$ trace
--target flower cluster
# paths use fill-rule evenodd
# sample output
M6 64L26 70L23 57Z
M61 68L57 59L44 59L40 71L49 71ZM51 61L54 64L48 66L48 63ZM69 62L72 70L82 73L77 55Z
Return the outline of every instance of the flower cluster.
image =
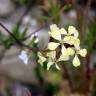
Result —
M48 70L51 66L51 65L55 64L56 68L59 69L60 69L58 65L59 62L62 61L66 61L70 60L70 57L74 56L72 64L74 64L72 65L76 67L80 66L80 61L78 57L78 55L82 55L80 56L85 57L87 53L87 50L85 48L83 49L80 48L80 42L79 37L78 39L79 34L75 27L71 26L68 27L68 32L63 28L59 29L57 26L57 25L54 24L50 26L51 31L49 33L50 38L54 39L53 40L53 41L48 43L48 45L47 49L49 50L46 54L45 56L45 54L43 55L42 53L38 52L38 58L39 56L38 64L39 62L42 66L44 62L47 61L47 68ZM59 57L59 54L56 52L59 50L60 50L60 54L61 53Z
M81 57L85 57L87 53L87 51L84 47L84 49L80 48L80 42L79 37L78 39L79 34L76 28L72 26L70 26L68 27L68 31L67 31L63 28L58 28L56 24L52 24L50 27L50 32L48 32L50 37L50 42L48 44L47 49L46 47L47 51L45 50L41 52L39 51L38 53L37 51L38 61L37 61L42 67L45 62L47 63L47 69L48 71L50 67L54 64L58 70L60 69L58 65L61 61L67 61L71 59L69 58L73 58L72 64L74 64L72 65L76 67L80 66L80 61L78 57L78 55L83 56ZM26 63L28 62L28 55L27 57L26 52L23 51L19 57Z

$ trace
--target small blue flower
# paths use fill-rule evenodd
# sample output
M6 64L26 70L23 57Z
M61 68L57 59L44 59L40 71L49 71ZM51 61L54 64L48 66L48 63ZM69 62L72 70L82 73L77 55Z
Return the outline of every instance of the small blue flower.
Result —
M23 50L22 52L21 50L21 55L20 53L19 57L25 64L28 64L28 57L27 52Z

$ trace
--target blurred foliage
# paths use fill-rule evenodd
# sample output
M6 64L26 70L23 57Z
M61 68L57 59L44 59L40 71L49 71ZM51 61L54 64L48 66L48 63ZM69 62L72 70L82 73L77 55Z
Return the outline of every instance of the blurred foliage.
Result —
M30 1L33 1L31 0L15 0L16 3L20 5L24 5L24 6L28 5Z
M88 27L88 32L86 38L85 45L86 43L87 49L89 54L95 51L96 51L96 19L92 20L94 21L91 21Z
M50 6L49 11L48 9L46 13L45 11L45 15L41 17L41 22L45 22L49 20L51 17L52 19L52 23L59 24L61 20L61 17L62 13L60 13L60 12L63 7L61 8L60 4L57 2L58 3L54 3L54 1L50 0L48 0ZM64 5L64 11L67 11L71 9L69 8L73 7L69 4L70 5Z
M8 35L10 36L6 36L1 33L0 32L0 37L1 41L0 39L0 44L4 45L5 48L10 48L11 46L16 44L16 41L12 36ZM26 36L27 30L27 28L24 28L26 29L22 32L20 32L18 24L13 30L14 31L12 31L14 36L19 40L24 40L22 39Z
M55 23L59 23L60 19L60 14L58 14L60 11L60 5L58 3L54 4L52 0L49 0L50 8L49 12L49 16L53 17L52 16L54 17L53 22Z
M54 19L52 21L57 24L60 22L60 15L62 14L58 14L60 11L60 5L56 3L55 4L52 0L48 0L49 6L50 4L50 10L49 8L48 12L44 12L48 14L47 15L45 14L46 15L41 17L41 21L44 20L42 21L47 21L50 17L54 17Z

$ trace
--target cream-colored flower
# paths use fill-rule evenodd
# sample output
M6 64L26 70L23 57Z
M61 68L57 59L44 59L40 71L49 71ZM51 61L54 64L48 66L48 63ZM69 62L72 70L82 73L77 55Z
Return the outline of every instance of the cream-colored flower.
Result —
M41 67L46 60L48 60L41 54L43 53L38 52L38 56L39 58L38 63L42 64L41 65Z
M49 42L48 45L48 49L50 50L54 50L61 44L59 43L61 40L61 33L59 32L60 30L57 26L56 24L53 24L50 26L51 32L49 32L49 35L53 38L59 41L58 43L54 42Z
M80 55L83 57L85 57L87 53L87 51L84 47L84 49L80 49L80 47L78 46L75 47L76 49L75 48L76 52L75 56L73 60L73 66L77 67L80 66L80 61L77 55L79 54Z
M49 34L50 36L60 42L56 43L57 42L49 42L48 45L48 49L53 50L55 50L58 46L63 44L66 43L71 44L69 45L74 45L75 46L80 45L80 40L76 37L78 37L78 32L75 27L71 26L69 26L68 30L68 34L64 28L59 29L56 24L54 24L50 26L51 32L49 32ZM63 35L65 35L62 39L61 36Z
M56 51L50 51L52 52L48 52L47 54L48 60L47 69L48 71L50 67L51 67L54 63L56 67L59 71L60 69L58 65L59 60L57 59L56 58Z
M60 44L61 46L61 52L62 54L60 56L59 61L65 61L69 60L69 56L72 55L74 55L74 50L71 48L66 48L64 45L64 43L68 43L66 41L70 42L70 44L74 44L75 43L76 44L80 41L76 41L78 40L76 38L73 38L73 36L70 36L74 33L70 32L70 28L71 29L73 28L69 27L69 33L68 34L64 28L59 29L55 24L54 24L50 26L51 32L49 32L50 36L58 41L58 43L56 42L49 42L48 45L48 49L51 50L55 50ZM61 38L62 33L64 35L66 35L66 37ZM67 40L65 39L69 39L69 41ZM73 40L75 39L76 39L77 40Z
M48 45L49 49L52 50L56 49L54 48L51 49L50 45L51 46L53 47L54 46L59 46L61 44L59 43L64 43L62 38L61 37L62 34L66 34L67 33L65 29L63 28L59 29L56 24L52 24L50 27L51 31L49 33L50 36L60 42L56 43L50 42Z
M71 48L65 48L65 46L63 44L61 51L62 54L61 55L59 59L59 61L65 61L69 60L69 56L70 56L74 55L75 51Z
M87 51L84 47L84 49L81 49L78 51L78 55L79 54L83 57L85 57L87 53Z
M50 27L51 31L49 33L50 36L55 39L60 41L61 39L61 35L63 34L67 34L66 30L63 28L59 29L56 24L52 24Z
M67 33L65 29L63 28L59 29L56 24L53 24L50 26L51 32L49 32L49 34L50 36L58 41L58 43L54 42L49 42L48 45L48 49L50 50L54 50L60 45L64 44L64 42L62 38L61 37L62 34L66 34Z
M85 57L87 54L87 50L85 48L83 49L80 48L80 46L75 46L76 54L78 54L82 56L83 57Z
M57 26L56 24L53 24L50 26L51 32L49 32L49 35L52 37L57 40L61 40L61 35L60 30Z
M75 51L71 48L65 48L65 46L63 45L61 45L61 53L59 60L60 61L65 61L69 60L69 56L70 56L74 55ZM54 50L59 46L57 45L59 45L61 44L57 43L50 42L49 46L48 47L49 49Z
M69 60L69 55L67 53L67 48L66 50L65 46L62 46L61 52L62 54L60 56L59 61L65 61Z
M56 51L51 51L47 53L46 52L46 57L43 56L42 53L38 52L38 58L39 56L38 63L40 63L42 67L42 65L43 65L46 60L47 63L47 70L49 70L52 65L55 64L56 68L59 70L60 70L59 66L56 64L60 61L57 59L56 58Z
M73 59L73 66L77 67L80 66L80 61L78 57L78 55L83 56L81 57L85 57L87 53L87 50L85 48L83 49L80 48L80 42L79 37L78 39L79 34L76 28L72 26L69 26L68 28L68 32L63 28L59 29L61 28L58 28L56 24L52 24L50 27L51 31L49 32L50 38L51 36L54 40L55 39L56 42L50 42L49 41L48 46L47 48L51 51L46 53L46 57L45 57L41 54L39 54L39 58L38 62L42 65L46 60L47 64L47 69L48 71L50 67L54 64L55 64L56 68L59 69L60 69L58 65L59 62L62 61L68 61L70 58L70 56L74 56L75 54L75 57ZM56 58L56 50L54 49L58 48L59 44L61 47L61 53L59 59ZM66 48L65 46L66 46L66 44L67 44L70 46ZM69 45L75 45L73 46L69 47L71 46Z
M80 44L80 40L78 38L79 34L76 28L72 26L69 26L68 29L68 33L66 33L64 38L63 41L69 44L74 45L75 45L75 46Z
M63 40L64 42L70 44L70 45L74 45L75 46L80 45L80 40L79 39L72 36L65 36Z

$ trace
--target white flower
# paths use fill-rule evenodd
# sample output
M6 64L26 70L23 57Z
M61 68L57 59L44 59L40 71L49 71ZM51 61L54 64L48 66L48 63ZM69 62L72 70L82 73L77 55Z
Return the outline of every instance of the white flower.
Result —
M63 40L64 42L70 44L70 45L74 45L75 46L80 45L80 40L79 39L72 36L68 36L66 35Z
M61 36L62 34L66 34L67 33L65 29L63 28L59 29L56 24L53 24L50 26L51 32L48 32L51 37L57 40L61 41Z
M73 45L77 46L75 45L80 45L80 40L78 38L79 34L75 27L71 26L69 26L68 29L68 34L67 31L63 40L65 42L69 44Z
M61 35L59 31L60 29L56 26L58 25L54 24L50 26L51 32L49 32L49 35L55 39L60 41L61 39Z
M58 41L58 43L56 42L49 42L48 45L48 49L50 50L54 50L60 45L64 45L64 42L62 38L61 37L62 34L66 34L66 30L63 28L59 29L56 24L54 24L50 26L51 32L49 32L49 34L50 36Z
M69 60L69 55L67 54L67 50L63 44L61 51L62 54L60 56L59 61L65 61Z
M47 69L48 71L50 67L51 67L54 63L56 67L59 71L60 69L58 65L59 59L56 59L56 51L50 51L52 52L48 52L47 54L48 60Z
M73 66L77 67L80 66L80 61L77 55L79 54L80 55L83 57L85 57L87 53L87 51L84 47L84 49L80 49L80 47L78 46L75 47L76 49L75 48L76 52L75 56L73 60Z
M70 56L76 56L73 58L73 62L72 62L74 67L76 67L80 66L80 59L79 61L78 55L83 56L81 57L85 57L87 53L87 50L85 48L83 49L80 48L80 42L79 37L78 39L79 34L76 28L72 26L69 26L68 28L68 32L63 28L58 28L56 24L52 24L50 27L51 30L52 31L48 32L50 36L51 37L52 37L54 41L48 43L48 47L46 48L50 49L48 51L50 52L45 52L42 56L41 52L40 54L38 54L39 59L38 62L39 63L42 65L46 60L47 65L47 69L48 71L50 67L51 67L54 63L56 67L59 71L60 69L58 65L59 62L62 61L68 61L70 58ZM60 58L59 56L57 60L57 56L56 52L57 54L60 50L61 51ZM57 53L56 51L59 49L59 51ZM60 48L58 47L59 45L60 47ZM44 54L45 56L45 57L43 56ZM56 49L57 47L58 49Z
M69 56L70 56L74 55L75 51L71 48L66 48L64 47L66 46L62 45L61 53L62 53L59 59L59 61L65 61L69 60Z
M25 64L28 64L28 57L27 52L23 50L23 52L22 50L20 54L19 57Z
M76 27L70 26L69 26L68 30L68 34L64 28L59 29L56 24L54 24L50 26L51 32L49 32L49 34L50 36L60 42L49 42L48 45L48 49L53 50L54 50L60 45L64 45L64 43L69 43L67 44L74 45L75 46L80 45L80 40L78 38L78 31L74 28ZM62 39L61 36L64 35L64 36Z
M60 44L61 41L63 44L63 41L61 39L62 30L61 32L60 30L57 26L56 24L53 24L50 26L51 32L49 32L49 34L50 36L60 42L57 43L55 42L49 42L48 45L48 49L51 50L55 50Z
M72 44L79 45L79 39L76 38L72 36L71 35L78 32L74 30L76 29L71 26L68 28L68 32L69 30L68 34L64 28L59 29L55 24L54 24L50 26L51 32L49 32L49 34L50 36L58 41L58 43L56 42L49 42L48 45L48 49L51 50L55 50L60 44L61 46L61 52L62 54L60 56L59 61L65 61L69 60L69 56L72 55L74 55L75 51L71 48L66 48L64 45L64 43ZM65 35L65 38L64 36L62 40L61 35Z
M57 59L56 58L56 51L50 51L52 52L48 52L47 51L46 56L45 58L42 53L38 52L38 56L39 58L38 63L42 64L41 65L41 67L46 60L47 63L47 70L49 70L52 65L55 64L56 68L59 70L60 70L59 66L56 64L60 61Z
M85 57L87 54L87 50L85 48L83 49L80 48L80 46L75 46L76 54L78 54L82 56L83 57Z
M39 58L38 63L41 64L41 67L46 60L48 60L41 54L43 53L38 52L38 56Z
M87 53L87 51L84 47L84 49L81 49L78 51L78 55L79 54L83 57L85 57Z

